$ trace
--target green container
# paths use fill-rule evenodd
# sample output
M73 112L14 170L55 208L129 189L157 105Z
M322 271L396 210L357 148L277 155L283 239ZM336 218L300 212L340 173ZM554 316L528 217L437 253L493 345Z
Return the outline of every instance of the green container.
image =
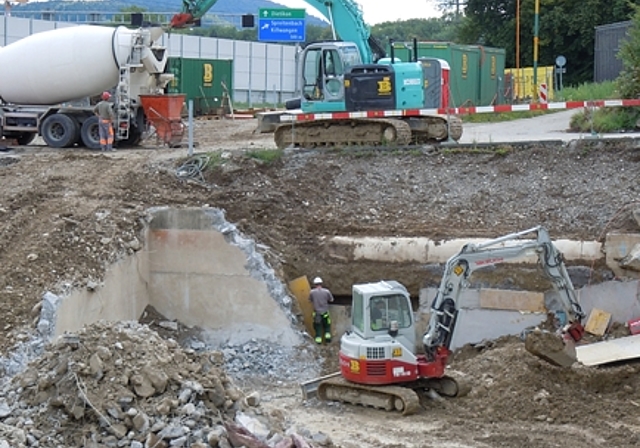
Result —
M481 83L481 71L484 66L483 55L488 49L483 47L467 45L462 45L446 42L418 42L418 57L438 58L447 61L450 67L450 88L451 94L450 105L456 107L488 105L497 92L495 84L487 92L482 91L488 87L490 76L488 76L486 86ZM410 60L407 56L413 56L413 42L393 42L394 53L404 61ZM496 59L496 67L504 66L504 50L495 49L497 53L501 52L501 58Z
M486 47L479 47L481 51L480 68L480 85L479 89L480 96L479 105L486 106L505 103L504 98L504 89L505 49Z
M232 104L233 80L232 60L195 59L177 57L179 58L169 58L167 71L173 74L174 78L168 86L168 93L181 93L186 95L185 101L193 100L194 116L204 115L221 114L228 112L229 104Z

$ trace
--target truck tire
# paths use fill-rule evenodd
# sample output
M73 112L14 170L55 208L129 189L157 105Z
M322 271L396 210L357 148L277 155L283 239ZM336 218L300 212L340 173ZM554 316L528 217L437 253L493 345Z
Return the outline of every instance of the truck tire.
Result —
M73 118L67 115L59 113L48 116L43 122L42 121L40 132L46 144L51 147L56 148L62 148L69 147L75 144L79 137L79 123Z
M19 134L16 138L18 145L23 146L29 145L30 143L34 141L37 135L37 133L28 132L24 132Z
M84 146L89 149L94 150L100 149L99 122L98 116L92 116L85 120L82 125L80 133L81 140Z

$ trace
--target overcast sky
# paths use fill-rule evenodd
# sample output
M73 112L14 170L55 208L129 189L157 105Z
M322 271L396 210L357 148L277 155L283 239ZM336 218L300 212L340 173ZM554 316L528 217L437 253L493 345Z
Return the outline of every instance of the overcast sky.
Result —
M406 20L414 18L427 18L438 17L442 14L435 8L435 2L427 0L355 0L362 8L365 22L370 25L378 24L385 21ZM271 0L287 7L306 9L308 14L316 15L322 18L322 16L312 9L306 1L302 0Z

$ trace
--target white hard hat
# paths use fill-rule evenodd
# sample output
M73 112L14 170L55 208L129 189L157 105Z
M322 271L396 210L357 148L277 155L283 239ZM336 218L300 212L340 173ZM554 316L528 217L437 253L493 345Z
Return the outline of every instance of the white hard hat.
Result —
M313 284L322 284L323 282L321 278L320 277L316 277L315 279L314 277Z

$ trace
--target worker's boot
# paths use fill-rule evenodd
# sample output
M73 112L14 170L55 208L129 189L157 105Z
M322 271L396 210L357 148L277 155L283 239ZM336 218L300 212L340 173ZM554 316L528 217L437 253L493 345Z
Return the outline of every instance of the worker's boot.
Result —
M331 341L331 334L330 332L326 332L324 336L325 340L325 342L330 343Z
M318 335L315 339L316 344L322 344L322 338L319 336Z

